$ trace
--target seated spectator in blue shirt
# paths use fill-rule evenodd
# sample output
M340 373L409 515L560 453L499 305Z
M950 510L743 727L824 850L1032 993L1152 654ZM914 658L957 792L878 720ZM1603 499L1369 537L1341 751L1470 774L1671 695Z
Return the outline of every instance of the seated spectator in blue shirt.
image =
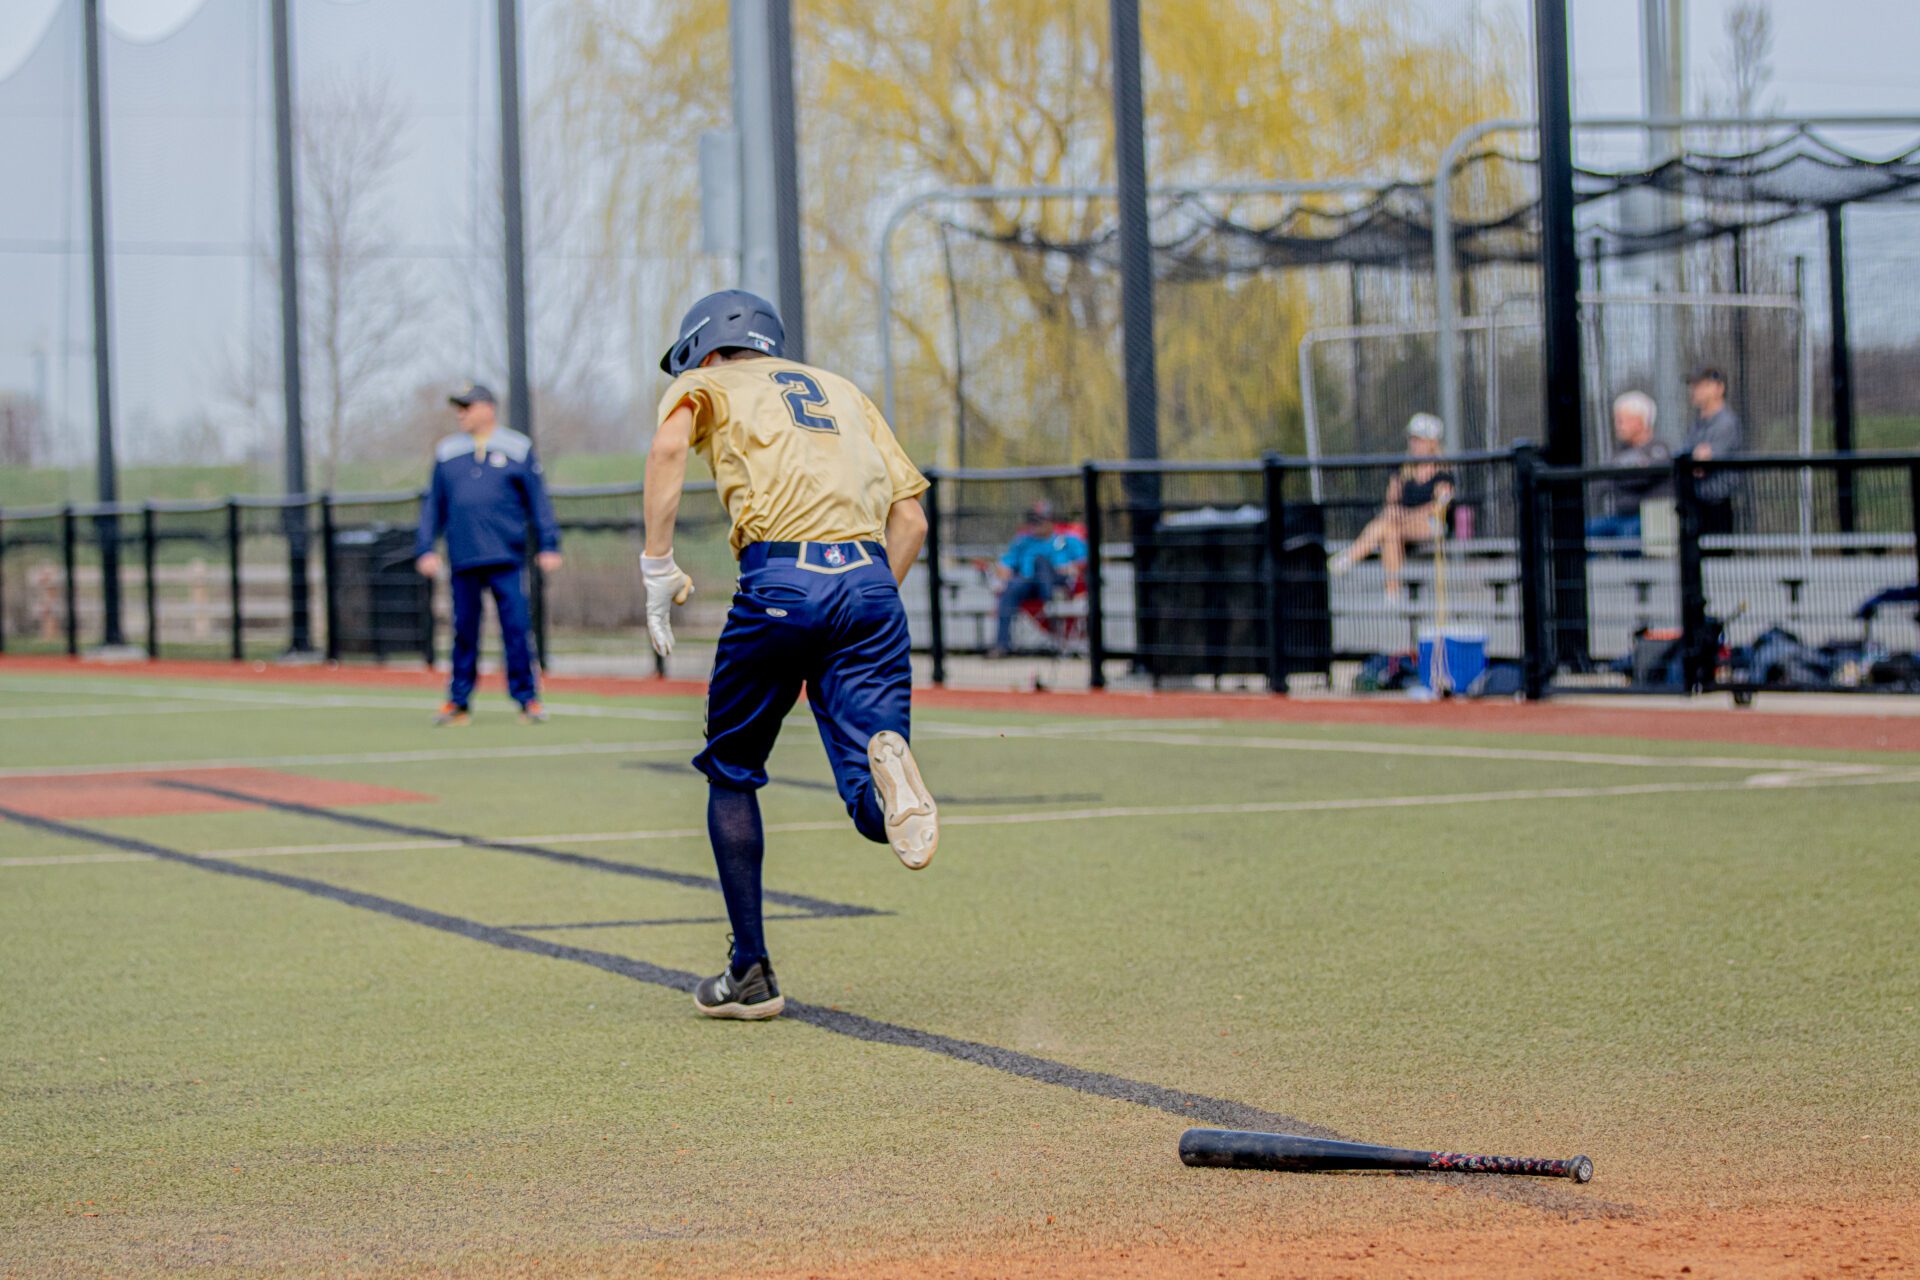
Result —
M485 386L471 384L448 399L457 411L460 429L437 445L430 487L422 506L416 553L417 570L430 578L437 575L442 562L434 547L444 533L450 563L454 622L452 672L447 700L435 723L460 726L468 722L470 697L476 681L483 596L492 594L502 635L510 693L528 724L545 721L533 666L528 604L522 583L529 527L534 531L539 569L549 573L561 567L559 531L530 438L496 423L495 395Z
M1030 601L1045 607L1061 586L1072 586L1089 554L1085 536L1073 525L1056 523L1050 503L1036 502L995 568L1003 584L999 599L996 642L989 656L1004 656L1012 650L1012 631L1015 617Z
M1657 475L1622 477L1597 484L1595 495L1601 510L1587 521L1587 537L1597 539L1639 539L1642 532L1641 506L1647 499L1668 496L1672 487L1669 473ZM1613 404L1613 427L1618 446L1608 465L1619 468L1669 467L1672 457L1669 448L1653 436L1658 406L1644 393L1633 389L1619 396Z

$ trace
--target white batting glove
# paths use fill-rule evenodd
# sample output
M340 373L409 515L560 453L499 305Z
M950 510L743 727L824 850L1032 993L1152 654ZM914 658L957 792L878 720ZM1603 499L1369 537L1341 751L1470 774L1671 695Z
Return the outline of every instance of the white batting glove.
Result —
M656 558L643 555L641 559L647 602L647 627L653 647L660 656L669 656L675 646L671 622L671 606L685 603L694 592L694 586L689 576L677 566L671 551L666 556Z

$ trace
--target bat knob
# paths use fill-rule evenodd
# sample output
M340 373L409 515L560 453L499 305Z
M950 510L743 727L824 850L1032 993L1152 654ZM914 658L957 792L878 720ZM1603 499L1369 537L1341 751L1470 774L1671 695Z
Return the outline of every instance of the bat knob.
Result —
M1584 1155L1578 1155L1569 1162L1568 1176L1575 1182L1584 1184L1590 1181L1593 1175L1593 1165L1591 1159Z

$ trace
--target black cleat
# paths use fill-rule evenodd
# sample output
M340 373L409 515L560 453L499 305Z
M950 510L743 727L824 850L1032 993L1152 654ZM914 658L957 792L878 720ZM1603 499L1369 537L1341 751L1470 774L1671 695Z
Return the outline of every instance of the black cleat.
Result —
M784 999L779 990L770 962L763 960L754 964L740 977L733 976L730 966L718 975L701 981L694 992L694 1003L699 1012L707 1017L742 1020L761 1020L775 1017L784 1010Z

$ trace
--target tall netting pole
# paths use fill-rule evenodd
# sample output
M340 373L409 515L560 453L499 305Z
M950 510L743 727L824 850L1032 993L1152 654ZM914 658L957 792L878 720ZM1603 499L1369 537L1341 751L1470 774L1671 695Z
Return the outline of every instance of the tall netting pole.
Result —
M528 362L524 212L518 39L519 25L517 0L497 0L497 25L503 237L509 393L509 426L531 437L534 433Z
M1567 0L1534 0L1536 73L1539 125L1545 460L1552 466L1576 467L1582 464L1584 435L1580 362L1579 273L1575 224ZM1553 603L1556 655L1561 663L1583 664L1587 647L1587 603L1583 497L1581 485L1556 485L1551 508Z
M805 360L805 320L796 107L794 90L790 0L771 0L767 3L769 82L768 86L777 231L778 302L785 332L784 350L791 359Z
M99 0L82 0L87 108L94 361L96 418L96 476L98 501L109 505L118 501L112 406L111 324L107 232L107 202ZM102 586L103 647L123 647L119 561L119 534L117 516L107 513L96 518Z
M1852 452L1855 447L1855 399L1851 344L1848 323L1847 277L1843 205L1834 204L1824 211L1828 260L1831 339L1830 348L1830 377L1833 407L1833 448L1839 452ZM1853 474L1847 469L1837 471L1837 515L1841 532L1853 532L1856 520Z
M1114 125L1121 268L1123 347L1128 457L1141 462L1159 457L1154 326L1154 289L1149 231L1142 81L1142 62L1138 0L1110 0L1111 58L1113 67ZM1137 514L1143 514L1157 496L1156 476L1130 476L1130 491Z
M517 0L497 0L497 29L504 264L508 371L508 425L530 437L534 435L534 415L531 402L526 307L526 278L518 39L519 23ZM547 634L544 579L537 562L530 570L532 623L537 660L543 669L547 664Z
M729 13L734 127L739 143L741 214L739 286L774 301L782 316L787 355L804 359L805 333L796 111L794 100L790 6L787 0L730 0Z
M302 499L283 511L283 526L288 548L290 608L290 653L297 656L313 652L309 579L308 519L304 500L307 490L302 384L292 82L292 53L287 0L271 0L274 93L284 435L284 489L289 498Z

